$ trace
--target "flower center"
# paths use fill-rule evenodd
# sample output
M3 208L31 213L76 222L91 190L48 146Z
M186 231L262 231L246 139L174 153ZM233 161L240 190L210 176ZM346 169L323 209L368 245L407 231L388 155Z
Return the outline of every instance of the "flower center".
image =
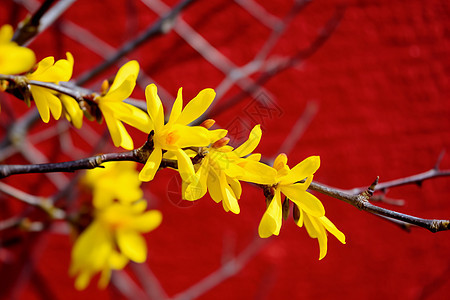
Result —
M170 145L174 145L180 138L180 134L176 131L171 131L173 132L169 132L166 136L166 144Z

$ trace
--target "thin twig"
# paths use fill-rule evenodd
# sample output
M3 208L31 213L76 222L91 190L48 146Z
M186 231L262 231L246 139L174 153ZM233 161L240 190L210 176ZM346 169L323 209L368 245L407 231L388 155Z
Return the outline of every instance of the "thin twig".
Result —
M15 32L12 40L18 44L23 45L32 38L38 33L38 28L42 17L49 9L56 0L45 0L36 12L22 23Z
M305 49L298 52L293 56L279 62L279 63L271 65L264 71L252 85L238 94L220 103L210 111L207 111L203 117L206 119L213 118L217 115L237 105L241 100L255 92L258 88L279 73L292 67L316 53L332 35L336 29L344 15L345 7L339 7L336 11L334 16L330 19L320 32L314 41Z
M221 283L225 280L233 276L243 269L246 265L255 255L262 247L265 243L265 240L263 240L258 237L256 237L244 250L235 257L222 265L219 269L215 271L197 283L193 285L184 291L174 296L173 299L177 300L194 299L199 297L216 286Z
M38 207L44 211L53 219L63 219L65 216L65 212L62 210L53 206L53 203L47 198L39 197L28 194L24 192L2 182L0 182L0 192L10 196L32 206Z
M316 182L312 182L309 187L310 189L343 201L356 207L359 209L378 215L401 221L421 227L427 229L432 232L444 231L450 229L450 221L448 220L424 219L401 213L376 206L368 201L371 196L367 196L367 190L361 194L353 195L337 190Z
M123 45L117 52L102 63L88 71L84 74L79 77L76 84L82 85L91 79L110 66L114 64L120 59L136 48L143 43L154 37L159 35L164 34L171 30L174 20L181 12L184 9L189 5L193 3L196 0L182 0L169 12L159 19L145 30L145 31L132 40Z

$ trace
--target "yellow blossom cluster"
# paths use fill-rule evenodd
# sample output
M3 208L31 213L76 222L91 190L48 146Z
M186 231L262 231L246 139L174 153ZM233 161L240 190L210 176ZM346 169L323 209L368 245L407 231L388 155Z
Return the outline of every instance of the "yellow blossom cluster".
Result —
M135 162L110 162L105 164L105 168L99 168L87 171L84 177L83 182L92 189L94 210L92 223L82 232L75 242L72 251L72 260L69 272L72 276L76 276L75 287L80 290L85 288L96 273L100 272L99 287L104 288L110 280L111 270L118 270L123 269L129 260L141 263L146 260L147 252L147 243L140 233L146 233L158 227L162 219L161 213L156 210L145 211L148 203L142 198L143 194L141 189Z
M189 201L196 201L208 193L215 202L222 203L224 211L240 214L239 201L242 195L241 181L256 184L264 189L267 206L257 230L261 238L279 235L282 224L284 203L293 203L295 223L300 227L304 226L311 238L317 238L320 246L319 260L327 254L327 232L331 232L340 242L345 243L345 237L327 217L321 201L307 191L320 164L320 157L310 156L290 169L285 154L278 155L272 167L262 162L260 153L253 153L261 140L262 132L259 124L253 128L247 140L235 149L228 145L227 130L223 129L210 130L215 121L207 120L199 126L190 126L203 115L215 98L215 90L206 88L184 106L181 87L166 122L166 115L155 84L148 85L145 90L147 112L123 101L133 93L139 72L138 61L130 61L119 69L110 87L100 94L92 93L81 99L54 87L70 80L72 76L74 60L70 53L66 54L67 58L55 61L53 57L44 58L35 66L35 57L32 51L11 41L13 33L11 26L3 26L0 30L0 75L4 75L0 80L10 80L6 75L17 74L18 82L24 81L44 123L49 122L51 114L57 121L62 114L77 128L82 128L83 113L92 118L90 111L94 111L96 120L104 119L115 146L130 150L135 148L134 142L123 123L149 134L150 149L145 164L140 172L136 171L134 162L122 162L106 163L105 168L89 170L83 180L93 191L93 221L78 237L73 247L70 273L77 278L75 284L78 289L84 289L96 273L101 273L99 284L102 288L108 283L112 270L122 269L129 260L140 262L145 261L147 252L146 243L141 235L158 227L162 219L160 211L146 211L146 203L142 198L141 183L153 180L163 161L172 161L171 167L177 169L182 179L182 198ZM282 202L282 193L286 198Z

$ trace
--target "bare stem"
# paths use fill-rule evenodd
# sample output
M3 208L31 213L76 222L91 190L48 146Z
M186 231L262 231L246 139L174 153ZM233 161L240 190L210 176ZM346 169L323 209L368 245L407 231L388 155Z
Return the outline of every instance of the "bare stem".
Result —
M450 221L448 220L424 219L401 213L373 205L369 200L371 196L368 190L360 194L354 195L331 188L316 182L312 182L309 187L309 189L313 190L343 201L356 207L359 209L372 213L372 214L384 216L392 219L401 221L427 229L432 232L444 231L450 229Z
M45 0L36 12L32 16L28 18L24 21L22 23L16 31L14 35L12 40L18 44L21 45L25 44L29 40L33 38L38 32L38 28L42 17L49 9L56 0Z
M115 63L121 58L126 55L133 50L143 43L154 37L168 32L172 27L175 17L184 9L196 0L182 0L169 12L159 19L145 30L145 31L132 40L123 45L117 52L102 63L81 76L77 81L77 84L82 85Z

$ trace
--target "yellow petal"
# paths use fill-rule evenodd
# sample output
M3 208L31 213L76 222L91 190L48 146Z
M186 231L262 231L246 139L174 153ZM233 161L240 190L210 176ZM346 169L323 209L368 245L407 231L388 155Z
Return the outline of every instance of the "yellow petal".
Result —
M59 120L60 117L62 113L62 107L61 100L57 97L51 93L48 93L46 94L48 103L50 110L51 113L55 120Z
M319 219L323 226L332 234L343 244L345 244L345 235L340 231L336 228L336 227L327 217L323 216L324 217L320 217Z
M93 276L93 273L88 271L82 271L77 277L75 281L75 288L80 291L85 289L88 285L92 276Z
M187 125L192 122L198 118L206 111L213 101L216 94L213 89L204 89L193 99L188 103L181 113L179 117L176 121L177 124Z
M82 126L83 116L83 112L80 107L77 101L73 98L66 95L60 95L60 99L62 103L67 115L68 115L68 120L79 130Z
M237 199L240 199L242 193L242 189L241 185L239 181L233 178L231 178L227 176L227 182L231 188L233 192Z
M72 75L73 67L73 57L68 51L66 54L67 59L61 59L53 64L54 58L52 57L48 57L43 60L39 63L38 68L35 72L27 76L30 79L46 82L50 82L69 81Z
M276 177L277 173L275 169L271 167L257 161L249 160L241 160L239 164L245 171L242 175L236 178L243 181L252 182L258 184L267 184L271 185L276 183Z
M185 126L175 125L173 131L170 131L178 137L174 144L175 145L180 148L193 147L204 147L209 145L210 143L209 133L207 129L203 127L197 126Z
M111 277L111 270L109 267L102 270L100 278L98 282L98 288L101 289L105 289L109 282Z
M210 168L209 173L209 175L207 179L207 183L208 191L212 199L217 203L221 202L223 198L222 197L221 189L219 180L219 176L216 171L212 168Z
M182 111L183 102L182 97L182 88L179 88L177 95L177 97L173 105L171 113L169 119L168 124L173 124L177 120L180 115Z
M0 74L10 75L22 73L30 70L34 65L36 61L35 56L33 51L27 48L18 46L14 43L10 43L8 44L0 44Z
M320 165L320 157L318 156L311 156L305 159L290 170L289 174L281 179L282 184L290 184L304 179L309 176L313 175L319 167Z
M283 153L280 153L276 158L274 162L273 167L278 171L284 167L287 163L287 155Z
M215 129L217 130L213 130L209 131L210 143L213 143L226 136L228 132L227 130L223 129Z
M0 29L0 44L9 43L11 40L13 36L14 30L12 26L8 24L4 24Z
M266 238L272 235L279 235L282 223L282 216L281 197L279 189L275 189L275 194L272 200L264 214L261 220L258 230L259 236L262 238Z
M113 82L108 92L104 97L112 101L122 101L130 96L136 84L136 80L138 76L139 70L139 65L137 61L133 60L128 62L121 67L117 73Z
M62 111L62 106L60 101L58 98L45 88L35 86L31 85L30 90L32 94L40 115L42 119L45 123L48 123L50 116L50 111L55 119L59 119L61 115Z
M294 184L285 186L283 184L280 188L282 193L285 195L307 213L311 215L316 217L320 217L325 215L325 210L321 201L311 194L305 191L304 187L298 184Z
M155 147L153 151L149 157L146 163L143 168L139 174L139 180L147 182L153 180L154 177L160 165L162 158L162 152L161 148L159 148Z
M238 202L235 195L231 188L227 185L225 185L223 190L224 194L223 206L227 208L226 211L230 211L236 214L239 214L240 212L240 208L238 204Z
M228 184L225 173L221 172L219 179L220 188L222 195L223 200L223 205L226 211L231 211L236 214L240 214L240 209L238 203L238 202L234 193L230 186Z
M185 186L182 195L185 200L193 201L197 200L201 198L206 194L207 190L207 179L209 172L208 159L205 157L196 173L196 177L193 179L197 179L188 183L184 181L183 182Z
M176 155L178 164L178 170L182 180L188 183L199 180L196 176L194 168L192 162L190 158L182 149L179 149L173 152Z
M43 59L37 64L37 68L36 69L33 73L29 74L27 74L27 78L31 79L32 80L40 80L41 77L46 73L48 69L52 67L54 63L54 57L50 56Z
M139 130L148 134L152 128L152 124L150 119L147 113L136 107L130 104L122 102L111 102L107 104L109 108L113 111L115 118L116 118Z
M134 214L140 214L144 212L146 210L147 206L147 201L145 199L141 199L141 200L136 201L132 203L131 209Z
M157 88L155 84L151 84L146 87L145 93L147 104L147 109L150 117L153 123L153 126L156 132L160 131L164 125L164 113L162 103L157 93Z
M54 65L51 70L53 74L52 76L49 73L49 77L55 76L54 77L54 78L48 80L52 82L65 81L69 81L72 76L74 60L72 55L69 51L66 54L67 59L61 59L57 61Z
M123 269L129 261L127 257L120 253L116 251L113 251L109 257L109 259L108 263L111 268L117 270Z
M255 153L250 155L246 158L246 160L250 160L258 162L261 160L261 154L259 153Z
M323 259L326 256L327 252L327 235L325 229L319 221L318 218L313 217L308 215L309 214L305 214L304 219L305 226L307 230L307 231L311 238L317 238L318 240L320 251L319 256L319 260Z
M134 218L131 223L131 228L137 231L141 232L146 233L156 228L161 224L162 220L162 215L160 211L156 210L152 210L144 213Z
M115 119L113 114L107 109L103 109L102 112L108 128L112 139L116 147L123 147L124 149L131 150L134 148L133 140L127 131L124 126L119 120Z
M260 141L262 134L262 132L259 124L252 129L252 130L249 135L249 138L244 143L234 150L234 151L239 157L243 157L253 152L258 145Z
M138 233L133 230L119 228L117 231L117 243L121 252L127 257L131 260L140 263L145 262L147 254L147 246L144 238Z
M107 259L112 250L112 244L111 233L105 229L103 225L98 222L94 221L77 239L72 249L72 261L80 267L78 268L85 268L88 266L96 270L100 270L104 266Z

